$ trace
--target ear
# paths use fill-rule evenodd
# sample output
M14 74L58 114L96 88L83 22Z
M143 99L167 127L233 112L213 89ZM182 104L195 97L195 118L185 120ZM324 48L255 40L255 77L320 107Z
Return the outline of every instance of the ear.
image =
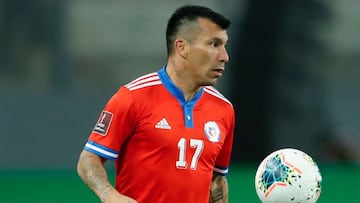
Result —
M187 54L188 56L190 46L188 42L183 38L179 38L174 41L174 47L177 54L178 52L178 56L179 55L183 58L187 58Z

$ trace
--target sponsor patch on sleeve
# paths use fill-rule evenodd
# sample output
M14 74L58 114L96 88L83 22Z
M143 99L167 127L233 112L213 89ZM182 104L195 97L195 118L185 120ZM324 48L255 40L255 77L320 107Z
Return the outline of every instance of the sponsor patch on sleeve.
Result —
M96 124L93 130L93 132L94 132L103 136L106 136L112 120L113 114L111 112L103 111L100 116L99 119Z

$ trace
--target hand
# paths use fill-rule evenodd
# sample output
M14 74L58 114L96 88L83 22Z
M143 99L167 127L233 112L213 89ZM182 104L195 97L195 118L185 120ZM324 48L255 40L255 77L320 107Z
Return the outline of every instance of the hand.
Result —
M137 201L127 196L121 194L114 189L111 189L102 200L103 203L138 203Z

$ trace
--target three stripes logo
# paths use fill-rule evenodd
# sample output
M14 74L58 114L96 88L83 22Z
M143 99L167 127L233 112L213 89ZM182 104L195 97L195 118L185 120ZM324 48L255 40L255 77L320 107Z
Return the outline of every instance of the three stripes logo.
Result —
M161 129L165 129L170 130L171 128L171 126L170 126L165 118L162 118L155 126L155 128Z

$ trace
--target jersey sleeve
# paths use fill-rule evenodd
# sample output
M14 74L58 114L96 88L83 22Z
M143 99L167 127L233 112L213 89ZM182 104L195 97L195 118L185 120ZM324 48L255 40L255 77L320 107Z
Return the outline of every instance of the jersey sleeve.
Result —
M124 87L122 87L113 95L105 106L98 119L94 127L84 148L86 150L96 154L104 158L111 160L115 160L118 156L120 151L123 144L131 135L133 130L134 124L133 101L131 93Z
M235 115L234 110L231 106L231 110L229 111L227 123L227 129L226 136L223 147L221 151L216 160L214 171L216 174L224 176L228 174L228 169L230 162L231 155L233 142L234 133L235 121Z

